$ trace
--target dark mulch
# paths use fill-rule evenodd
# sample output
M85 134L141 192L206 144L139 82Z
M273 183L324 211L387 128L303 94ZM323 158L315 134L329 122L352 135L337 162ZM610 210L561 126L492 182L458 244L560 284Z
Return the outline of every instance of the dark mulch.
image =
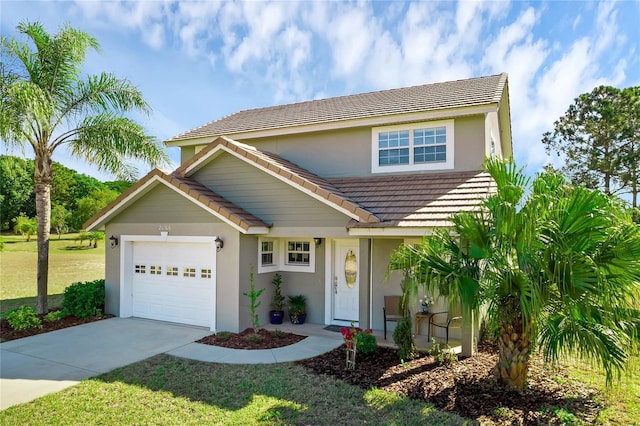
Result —
M264 329L259 329L257 334L252 328L248 328L240 333L235 333L223 332L207 336L197 341L199 343L230 348L254 350L259 349L272 349L287 346L298 342L306 338L305 336L279 331L271 331Z
M537 357L532 361L529 379L529 390L523 394L507 391L493 381L493 369L497 360L497 352L491 347L482 347L477 355L457 362L449 366L437 366L431 356L424 356L401 365L395 350L386 348L378 348L375 354L365 357L358 355L356 370L345 369L345 348L343 346L328 353L297 363L317 373L331 376L365 389L376 387L430 403L442 410L455 412L465 417L477 420L483 424L523 424L527 425L550 424L562 424L553 410L561 407L586 423L592 423L601 407L597 401L596 391L572 379L561 369L547 370Z
M54 322L49 322L44 320L44 314L38 315L42 322L42 326L39 328L32 328L24 330L13 330L6 319L4 318L0 320L0 342L8 341L18 339L61 329L114 317L112 314L104 314L100 316L85 318L78 318L74 316L69 316Z

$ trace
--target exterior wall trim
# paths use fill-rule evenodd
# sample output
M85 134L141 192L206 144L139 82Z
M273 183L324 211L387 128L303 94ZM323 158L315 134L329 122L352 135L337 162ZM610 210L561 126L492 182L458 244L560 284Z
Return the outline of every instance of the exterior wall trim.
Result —
M420 237L433 235L433 228L413 228L391 227L378 227L374 228L351 228L348 230L349 236L372 237Z

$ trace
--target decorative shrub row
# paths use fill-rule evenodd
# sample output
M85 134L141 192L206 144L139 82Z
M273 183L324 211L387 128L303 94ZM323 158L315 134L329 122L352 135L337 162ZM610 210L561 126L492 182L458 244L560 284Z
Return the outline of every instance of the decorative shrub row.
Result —
M96 281L86 282L81 282L75 283L66 288L64 292L64 299L62 304L63 308L71 314L79 318L86 318L101 315L104 308L105 290L105 280L101 279Z

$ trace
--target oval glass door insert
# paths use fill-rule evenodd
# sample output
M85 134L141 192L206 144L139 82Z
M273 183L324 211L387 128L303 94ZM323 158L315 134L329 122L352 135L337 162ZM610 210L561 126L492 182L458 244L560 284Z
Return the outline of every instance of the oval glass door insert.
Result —
M357 278L357 261L355 253L351 249L347 253L345 260L344 273L345 271L345 279L348 287L352 289L355 285Z

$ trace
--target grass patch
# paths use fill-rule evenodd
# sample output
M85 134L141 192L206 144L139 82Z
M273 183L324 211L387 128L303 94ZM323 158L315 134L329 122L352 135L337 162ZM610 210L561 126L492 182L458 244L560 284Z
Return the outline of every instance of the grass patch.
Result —
M599 414L596 420L596 424L607 425L611 424L630 425L640 425L640 354L636 353L635 356L630 357L627 364L626 371L619 382L615 380L611 387L606 387L605 373L598 368L578 361L566 362L571 376L601 391L605 399L606 406Z
M328 377L318 376L295 364L243 365L211 364L160 355L83 382L76 386L0 412L0 424L91 424L98 418L102 424L237 424L247 425L268 424L338 424L342 425L379 424L412 425L461 425L473 423L456 415L438 411L429 405L378 390L366 391Z
M77 281L91 281L105 278L105 254L104 241L99 242L99 247L95 249L87 247L88 241L84 241L82 246L76 239L78 234L66 234L60 241L54 236L50 241L49 270L49 304L51 308L61 306L62 294L67 286ZM37 244L34 236L28 244L21 236L4 233L1 237L5 243L4 248L0 255L0 315L4 315L9 310L25 304L35 306L36 286ZM81 247L78 249L68 249L74 247Z

